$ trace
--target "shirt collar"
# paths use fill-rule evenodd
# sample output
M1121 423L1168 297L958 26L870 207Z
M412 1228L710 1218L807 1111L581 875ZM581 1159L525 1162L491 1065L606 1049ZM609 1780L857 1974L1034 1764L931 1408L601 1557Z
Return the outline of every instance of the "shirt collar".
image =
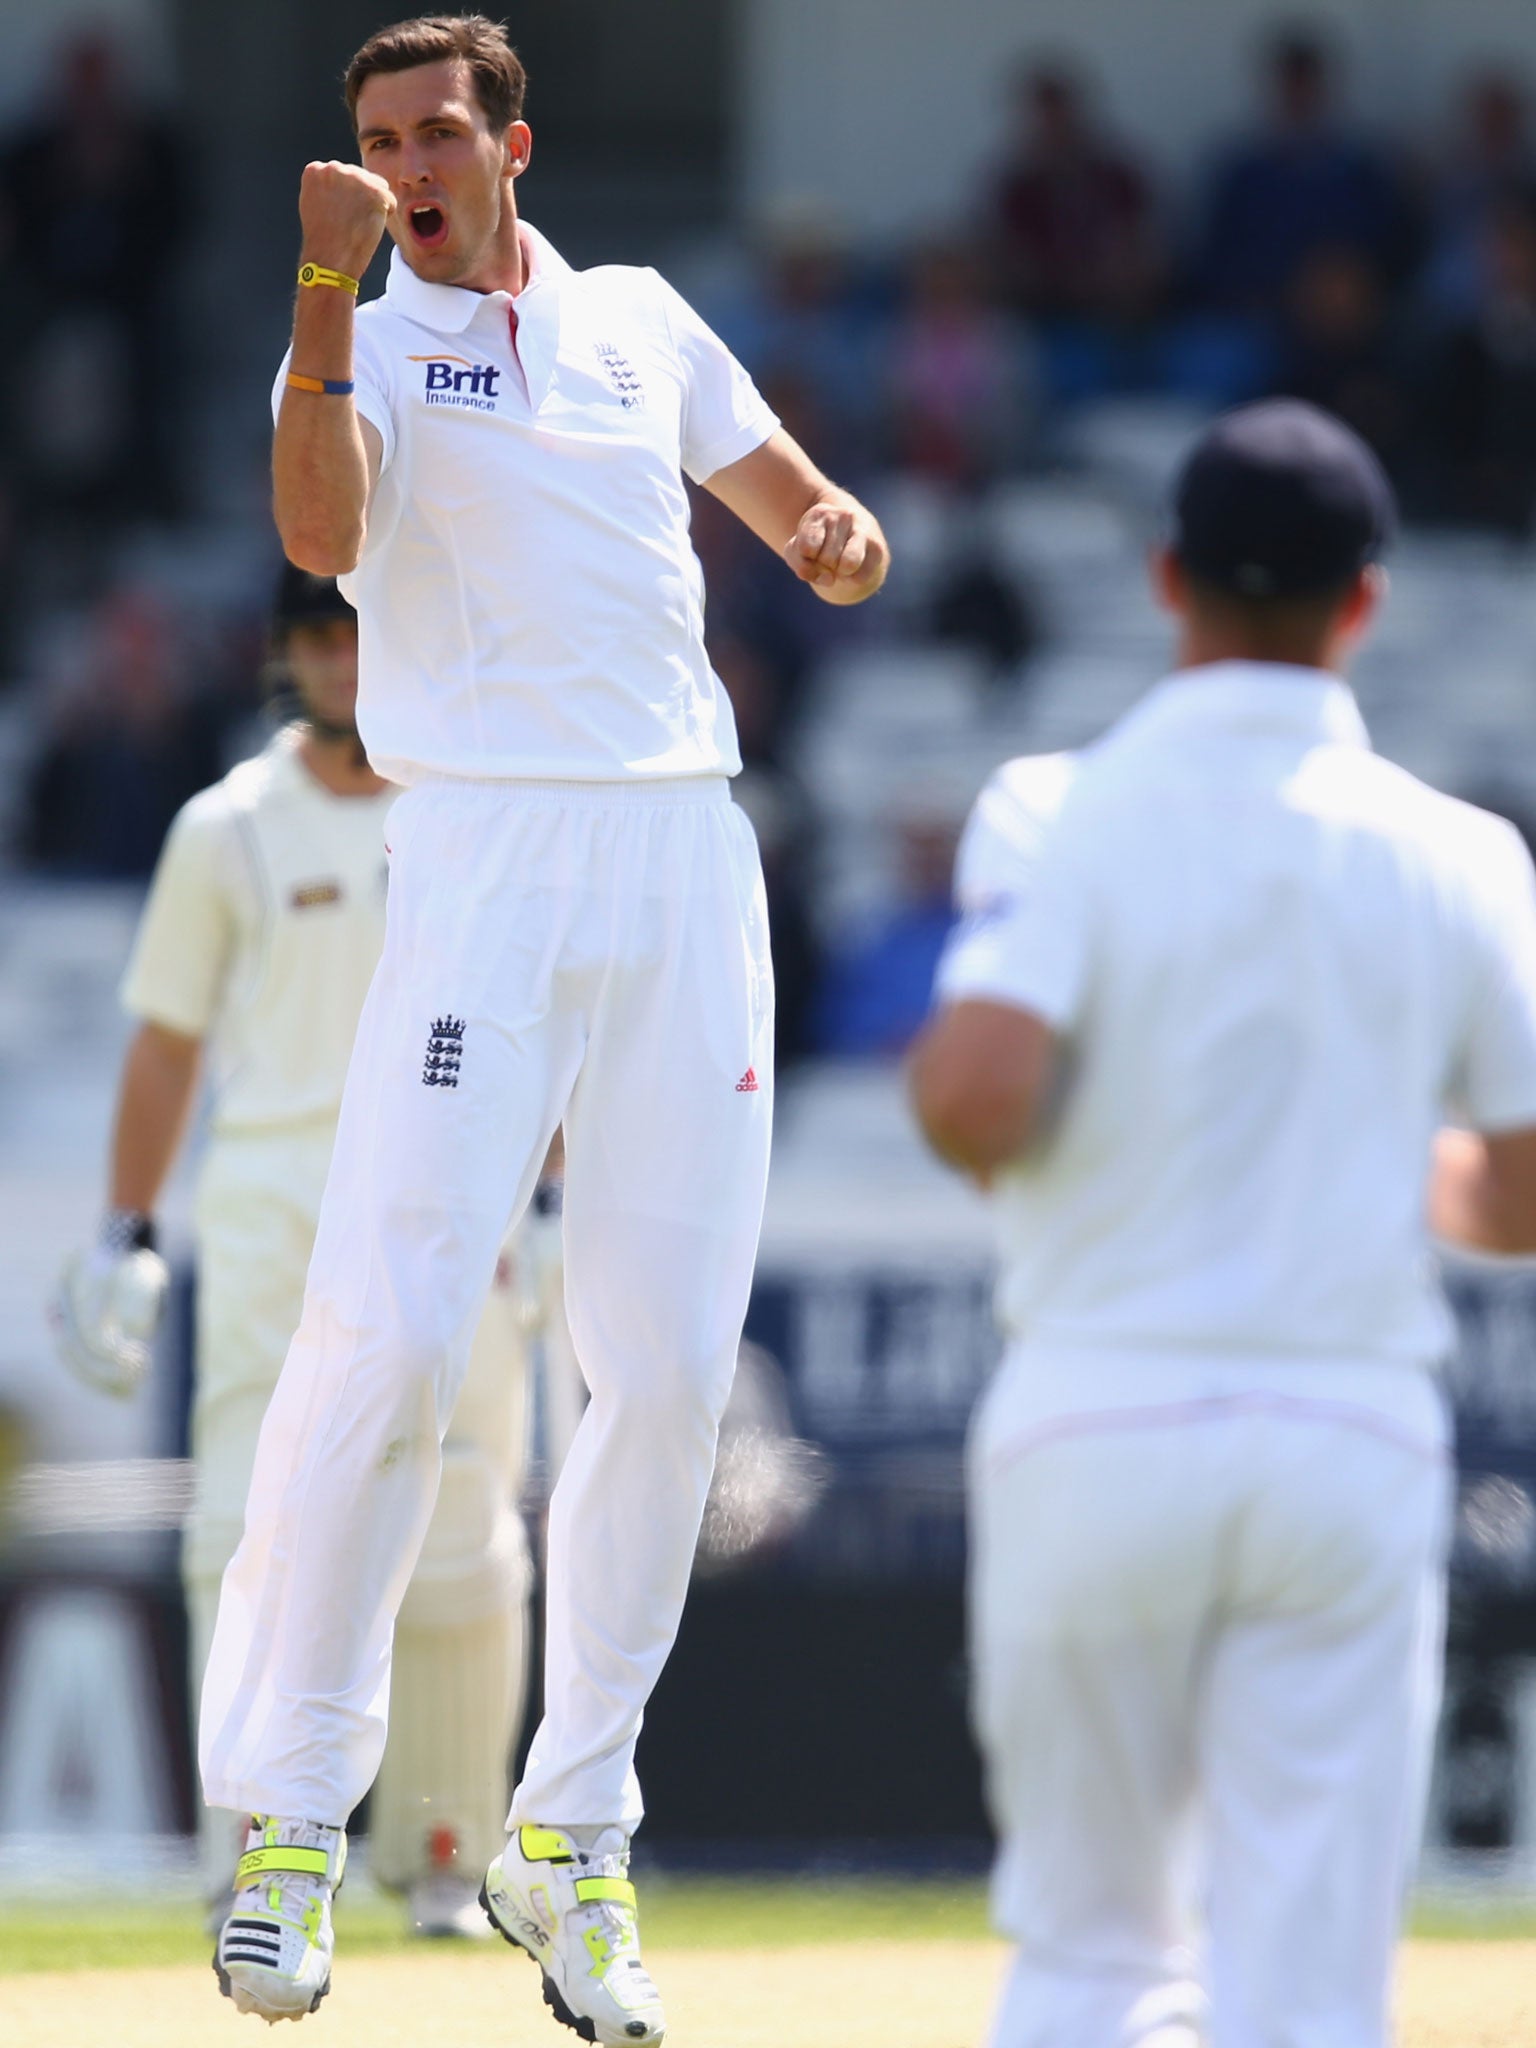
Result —
M392 310L440 334L461 334L481 308L490 302L519 306L531 295L556 294L573 269L549 241L526 221L519 219L518 229L525 260L525 285L515 301L507 292L483 293L459 287L431 283L415 275L397 246L392 249L385 298Z
M1176 671L1157 686L1132 715L1138 725L1158 728L1187 726L1285 734L1326 744L1371 748L1369 736L1351 689L1333 672L1294 665L1232 660Z

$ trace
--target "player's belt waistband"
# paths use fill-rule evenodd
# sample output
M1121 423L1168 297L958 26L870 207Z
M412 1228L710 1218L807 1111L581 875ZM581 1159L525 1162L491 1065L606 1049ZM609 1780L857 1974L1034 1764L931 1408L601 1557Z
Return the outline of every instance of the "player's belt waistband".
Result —
M615 780L543 780L424 775L410 784L407 794L434 789L465 795L482 792L487 801L548 804L569 808L724 806L731 804L730 781L725 775Z
M1101 1352L1020 1341L1011 1344L979 1407L972 1446L979 1465L1000 1466L1036 1446L1065 1437L1188 1426L1261 1414L1282 1420L1352 1423L1435 1459L1444 1456L1449 1439L1448 1410L1442 1393L1427 1368L1392 1362L1307 1356L1257 1359L1159 1350Z

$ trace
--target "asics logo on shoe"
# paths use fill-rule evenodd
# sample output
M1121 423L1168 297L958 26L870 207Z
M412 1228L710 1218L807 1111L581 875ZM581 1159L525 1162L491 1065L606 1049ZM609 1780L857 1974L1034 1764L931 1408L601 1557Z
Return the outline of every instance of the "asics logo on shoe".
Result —
M509 1916L511 1929L523 1944L535 1950L541 1950L548 1946L550 1934L533 1918L515 1911Z

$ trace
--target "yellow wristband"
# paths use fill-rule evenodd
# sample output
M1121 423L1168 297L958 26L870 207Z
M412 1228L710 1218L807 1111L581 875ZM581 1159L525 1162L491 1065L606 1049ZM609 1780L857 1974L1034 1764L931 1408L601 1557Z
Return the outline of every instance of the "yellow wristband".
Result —
M329 286L344 290L355 297L360 289L359 281L339 271L305 262L297 271L298 282L301 287Z

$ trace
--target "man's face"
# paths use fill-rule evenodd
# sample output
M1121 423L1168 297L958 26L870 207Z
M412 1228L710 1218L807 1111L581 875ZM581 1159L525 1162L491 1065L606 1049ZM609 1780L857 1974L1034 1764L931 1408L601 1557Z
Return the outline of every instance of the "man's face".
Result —
M474 90L472 74L462 59L448 59L396 73L377 74L364 81L356 108L361 164L389 183L398 202L388 230L412 270L428 282L454 284L472 275L482 264L501 225L512 178L525 165L531 138L525 123L515 123L502 134L492 133Z
M1271 89L1274 108L1282 127L1304 132L1318 126L1328 113L1330 82L1326 65L1316 53L1297 51L1282 55L1273 72Z
M358 676L357 630L355 621L340 617L292 626L288 632L284 651L291 678L315 727L324 734L354 733Z

